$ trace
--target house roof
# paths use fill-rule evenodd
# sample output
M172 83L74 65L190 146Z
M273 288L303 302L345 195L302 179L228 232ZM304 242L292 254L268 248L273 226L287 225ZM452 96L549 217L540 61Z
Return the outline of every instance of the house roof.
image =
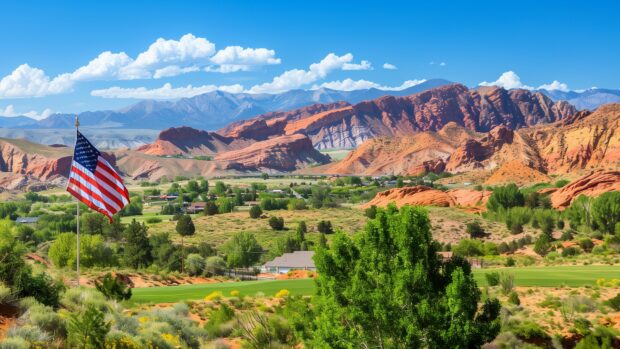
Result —
M17 223L27 224L30 223L37 223L39 218L37 217L18 217L16 220Z
M278 267L301 268L314 268L315 266L313 259L314 251L296 251L292 253L286 253L281 256L277 257L273 260L264 264L265 267Z

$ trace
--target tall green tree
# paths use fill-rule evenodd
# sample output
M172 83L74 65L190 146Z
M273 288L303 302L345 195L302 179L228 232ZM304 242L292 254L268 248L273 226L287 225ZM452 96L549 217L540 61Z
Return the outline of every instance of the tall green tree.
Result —
M614 192L608 192L601 195L594 200L592 204L592 217L599 230L609 234L615 234L615 227L616 223L620 222L620 191L616 191Z
M513 207L519 206L523 206L525 202L524 196L519 190L516 184L512 183L507 185L494 188L492 193L487 203L487 208L491 211L497 212L500 208L507 209Z
M125 238L123 260L124 264L136 269L146 267L151 264L153 260L152 253L152 248L148 238L148 228L144 223L140 224L134 218L131 223L126 228L124 232Z
M300 221L296 229L296 237L299 242L300 243L304 241L305 241L305 236L307 232L307 227L305 221Z
M223 250L226 254L226 260L229 267L242 267L246 268L251 266L260 260L260 257L262 252L262 248L252 233L240 232L234 235L228 242L223 245Z
M195 226L190 215L186 214L181 215L177 221L176 228L177 233L181 236L182 257L181 268L181 272L185 271L184 270L183 259L185 258L185 254L184 237L194 235L195 231Z
M376 218L369 221L362 233L353 239L342 233L336 234L330 249L318 248L315 258L318 273L316 303L318 317L314 321L315 328L314 348L478 348L495 337L500 330L499 315L500 306L497 300L488 300L479 307L481 294L472 275L470 266L464 259L456 258L444 263L437 255L439 244L433 241L430 231L431 226L426 212L421 208L406 206L399 211L394 207L378 211Z

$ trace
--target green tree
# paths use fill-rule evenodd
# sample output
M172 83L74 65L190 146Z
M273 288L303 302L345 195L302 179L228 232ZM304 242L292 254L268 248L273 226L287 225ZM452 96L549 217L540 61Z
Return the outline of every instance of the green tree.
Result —
M201 275L205 268L205 260L200 254L194 253L190 253L186 258L184 263L186 270L188 274L194 276Z
M106 273L101 280L95 280L95 288L107 298L105 299L111 299L119 302L130 299L132 295L131 288L126 284L116 275L114 276L110 273Z
M108 223L108 219L103 215L99 213L95 212L86 212L80 215L80 225L81 231L85 234L104 234L105 227Z
M499 315L500 306L497 300L489 299L479 308L481 293L475 282L468 262L458 258L443 263L436 255L440 245L433 241L430 231L430 223L427 213L421 208L406 206L399 211L394 208L379 211L376 218L368 222L363 232L353 239L342 233L337 234L332 242L330 251L319 247L315 256L318 273L316 297L316 313L321 315L313 320L316 327L314 348L475 348L493 339L500 330Z
M365 216L371 219L374 219L376 215L377 211L377 206L375 205L371 205L371 206L365 209Z
M322 220L317 223L317 229L320 233L327 234L331 234L334 232L333 229L331 222L332 221L326 220Z
M300 221L297 226L296 231L296 236L297 240L301 243L301 242L305 241L305 236L307 232L307 227L305 221Z
M185 257L185 253L184 238L187 236L193 236L195 232L195 228L194 224L190 215L186 214L181 215L177 221L176 228L176 232L181 236L182 262ZM181 265L181 272L185 271L184 270L183 261Z
M615 191L613 192L608 192L601 195L595 199L592 204L592 217L598 228L602 231L609 234L615 234L615 227L616 223L620 222L620 191Z
M534 252L542 256L544 256L548 253L550 248L550 244L549 237L545 234L541 234L539 238L536 241L534 245Z
M70 314L67 326L69 343L71 343L74 347L88 349L97 349L104 348L105 338L111 327L111 323L105 321L105 316L103 312L91 305L82 314L78 313Z
M260 260L260 257L262 252L262 248L252 233L240 232L234 235L229 241L225 243L222 249L226 254L226 260L228 265L233 268L240 267L246 268L251 266Z
M252 205L250 208L249 213L250 217L254 219L260 218L260 217L262 214L263 213L259 205Z
M173 244L167 232L150 235L149 241L152 247L152 255L154 264L169 271L180 271L181 267L182 252L179 246Z
M152 253L152 248L148 236L148 228L144 223L140 224L134 218L131 223L126 228L124 232L125 239L123 259L124 264L135 269L146 267L151 264L153 260Z
M206 259L205 268L205 270L209 276L218 275L222 275L224 272L226 268L226 263L222 257L218 256L211 256Z
M269 220L269 224L272 229L275 230L279 231L284 229L284 219L281 217L272 216Z
M474 222L467 223L466 228L466 233L471 236L469 237L472 238L480 238L484 237L486 233L484 229L478 221L474 221Z
M524 206L524 197L515 184L512 183L507 185L494 188L492 193L487 203L487 208L491 211L497 212L501 208L505 209L518 206Z
M226 194L227 188L226 184L220 181L217 181L215 185L214 192L217 196L225 196Z
M211 216L217 214L219 211L218 207L216 203L212 201L207 201L205 205L204 215Z

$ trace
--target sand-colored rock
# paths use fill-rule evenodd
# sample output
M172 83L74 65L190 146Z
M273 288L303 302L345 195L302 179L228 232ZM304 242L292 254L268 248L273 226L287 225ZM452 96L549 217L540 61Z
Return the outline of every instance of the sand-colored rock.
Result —
M504 163L496 170L493 173L485 182L486 184L493 185L498 185L510 183L514 183L518 185L522 185L534 183L549 182L550 178L545 174L535 169L530 167L519 160L515 160Z
M559 209L564 209L571 205L572 201L581 195L595 197L607 192L620 190L620 171L596 171L577 179L554 192L550 196L551 202L553 207Z
M443 191L425 186L416 186L412 187L394 188L381 192L377 193L375 197L362 207L369 207L373 205L380 207L384 207L391 203L395 204L399 207L405 205L436 206L441 207L455 207L483 209L491 193L487 191L479 191L467 189L459 189Z
M182 155L203 156L205 155L210 156L222 152L238 149L251 143L247 140L222 136L217 133L194 129L189 127L173 127L165 130L161 132L155 142L137 148L136 151L151 155L163 156Z

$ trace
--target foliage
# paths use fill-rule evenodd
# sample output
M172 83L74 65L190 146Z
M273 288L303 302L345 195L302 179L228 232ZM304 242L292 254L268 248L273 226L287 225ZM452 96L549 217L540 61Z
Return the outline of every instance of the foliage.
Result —
M162 232L150 236L149 240L152 250L153 264L165 270L172 271L180 270L181 255L182 253L180 248L172 243L168 233Z
M151 264L153 260L152 251L152 247L148 238L148 228L144 223L140 224L134 219L126 228L124 232L125 242L124 246L123 261L124 264L135 269L146 267Z
M225 260L221 257L217 256L211 256L206 259L205 264L205 270L207 274L211 276L216 275L222 275L224 272L226 268L226 264Z
M509 293L508 298L508 302L515 305L520 305L521 303L517 292L513 291Z
M90 306L82 313L78 313L70 314L67 326L69 337L68 336L69 342L77 347L88 349L103 348L105 342L105 338L111 327L111 323L105 321L103 312L94 307Z
M539 238L536 241L534 245L534 252L542 256L544 256L548 253L550 248L550 244L549 237L545 234L541 234Z
M452 252L456 255L461 257L465 257L480 256L484 255L484 247L482 242L478 240L472 239L461 239L457 244L452 246Z
M207 201L205 205L204 215L211 216L219 213L219 211L218 207L216 203L212 201Z
M500 280L500 276L499 272L491 272L489 273L485 273L485 277L489 286L495 286L499 285Z
M505 186L495 187L487 203L487 208L491 211L497 211L501 208L505 209L517 206L524 206L524 199L523 195L515 184L512 183Z
M300 242L306 241L305 240L305 236L307 232L307 227L305 221L300 221L296 229L296 239Z
M317 230L321 233L326 234L330 234L334 232L332 226L331 221L327 220L322 220L317 223Z
M514 285L514 275L509 273L501 273L500 276L500 287L503 294L508 294L513 291Z
M377 206L375 205L371 205L371 206L365 209L365 216L371 219L374 219L376 216L377 210Z
M319 248L315 256L318 272L316 306L319 317L315 317L315 347L347 348L356 347L383 347L398 348L421 347L441 347L464 348L477 347L494 338L499 331L499 303L495 300L487 300L480 310L478 304L481 294L473 278L469 264L458 257L444 263L437 256L438 244L432 241L427 213L421 208L405 206L399 211L394 207L379 211L376 218L368 223L364 231L353 240L341 232L336 235L329 250Z
M222 246L222 250L226 253L226 258L227 264L231 267L250 267L260 260L260 256L262 252L262 248L252 233L240 232L233 235L231 239Z
M611 234L615 234L615 227L618 222L620 222L620 191L615 191L613 192L608 192L601 195L594 200L592 204L592 211L591 211L593 220L597 227L599 227L601 231Z
M105 244L101 235L80 235L80 265L85 267L102 266L108 266L116 264L114 258L113 251ZM70 233L61 233L51 245L48 252L48 255L53 264L58 267L72 267L76 265L77 256L76 254L77 238L76 234Z
M472 239L476 238L480 238L485 236L485 231L483 227L481 225L479 221L475 221L473 222L467 223L466 228L466 232Z
M290 293L287 289L282 289L275 294L275 298L285 298L289 297Z
M609 299L605 302L606 305L610 307L614 310L616 311L620 311L620 293L617 294L617 295Z
M199 254L195 253L191 253L186 257L184 265L185 265L185 271L190 275L194 276L201 275L205 268L205 259Z
M268 222L270 227L274 230L278 230L277 231L285 229L284 228L284 219L281 217L271 216Z
M100 281L95 279L95 288L104 295L107 299L111 299L119 302L125 300L131 299L132 293L131 288L119 279L118 275L112 276L112 273L106 273Z
M252 205L250 208L249 213L250 217L254 219L260 218L260 217L262 214L263 213L259 205Z

